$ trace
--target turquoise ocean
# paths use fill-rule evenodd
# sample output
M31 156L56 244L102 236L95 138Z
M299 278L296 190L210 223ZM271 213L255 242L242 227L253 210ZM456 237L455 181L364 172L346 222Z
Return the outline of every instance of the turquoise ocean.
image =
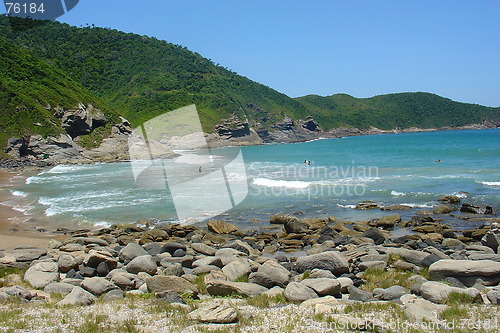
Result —
M243 172L231 172L226 175L228 179L246 180L248 184L248 195L239 205L213 218L231 222L245 229L257 228L268 224L269 216L282 213L299 215L306 218L333 216L341 220L360 221L396 213L407 219L422 209L431 209L439 203L435 200L444 195L457 195L465 202L491 205L500 210L500 129L488 129L375 135L316 140L311 142L240 147L245 167ZM158 223L175 222L177 218L171 194L166 189L146 189L136 185L130 161L118 163L82 165L62 165L14 179L8 189L12 195L5 203L26 214L28 223L64 227L107 226L114 223L129 223L151 219ZM411 210L392 212L377 210L355 210L355 204L369 199L382 206L401 204L412 206ZM481 223L443 215L455 228L469 228ZM214 170L228 162L224 148L212 151ZM214 199L201 182L194 192L206 191L205 196L207 203ZM200 221L206 216L210 217L210 212L200 212ZM188 190L185 200L190 200Z

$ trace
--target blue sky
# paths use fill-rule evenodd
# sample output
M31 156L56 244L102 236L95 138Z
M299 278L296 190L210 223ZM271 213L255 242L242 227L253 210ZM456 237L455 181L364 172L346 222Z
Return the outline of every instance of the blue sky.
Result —
M467 1L453 0L385 1L353 0L349 1L319 0L195 0L81 0L77 7L57 20L77 26L91 24L151 36L184 46L238 73L293 97L310 94L329 95L336 93L347 93L356 97L368 97L380 94L411 91L428 91L454 100L500 107L500 1L493 0Z

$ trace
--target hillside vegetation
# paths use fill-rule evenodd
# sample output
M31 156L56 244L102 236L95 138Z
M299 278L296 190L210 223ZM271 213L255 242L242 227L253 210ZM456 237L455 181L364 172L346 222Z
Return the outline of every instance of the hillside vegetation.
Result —
M303 104L320 124L325 124L330 128L345 126L349 127L366 128L372 126L382 129L388 129L416 127L423 128L455 127L481 123L486 119L498 122L500 118L500 109L465 103L456 102L446 98L430 93L417 92L415 93L401 93L375 96L370 98L357 98L344 94L337 94L325 97L314 95L300 97L295 99Z
M134 127L167 111L195 103L205 131L210 132L223 120L234 115L251 126L272 130L287 117L297 120L313 116L323 130L344 126L362 128L373 126L383 129L415 127L425 128L463 125L479 123L486 119L499 121L499 109L456 102L430 93L406 93L386 95L363 99L341 94L325 97L313 95L293 99L266 86L252 81L183 47L150 37L108 29L91 27L79 28L54 21L41 21L2 16L0 18L0 118L1 124L0 145L5 146L7 137L34 134L59 134L62 130L50 107L74 108L78 103L91 104L103 110L107 118L116 119L117 113L128 119Z

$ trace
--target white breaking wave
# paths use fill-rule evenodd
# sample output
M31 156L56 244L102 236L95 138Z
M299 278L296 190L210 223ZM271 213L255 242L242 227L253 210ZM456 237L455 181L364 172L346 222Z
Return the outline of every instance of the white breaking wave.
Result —
M479 181L478 183L489 186L500 186L500 182L493 182L483 181Z
M291 188L304 189L308 187L312 183L301 181L295 181L275 180L263 178L256 178L253 182L254 185L262 186L267 187L280 187Z
M28 194L24 192L20 191L19 191L13 190L15 191L11 191L11 194L15 196L17 196L26 197Z
M404 192L400 192L393 190L391 192L392 197L393 196L404 196L408 194Z
M342 208L344 208L355 209L356 207L356 205L348 204L346 205L338 204L336 205Z

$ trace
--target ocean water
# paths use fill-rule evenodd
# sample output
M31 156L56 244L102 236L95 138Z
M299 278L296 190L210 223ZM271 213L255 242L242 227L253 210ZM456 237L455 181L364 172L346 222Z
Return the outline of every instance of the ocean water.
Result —
M225 174L228 185L234 180L248 182L248 195L239 205L215 217L236 224L243 228L254 228L268 224L270 214L294 213L304 217L335 217L342 220L360 221L395 213L378 210L357 210L352 208L361 201L372 200L380 205L403 204L412 206L412 210L395 212L407 220L419 209L432 209L440 196L451 194L460 196L463 202L486 204L500 210L500 129L490 129L377 135L318 140L312 142L241 147L245 168ZM48 223L54 226L104 226L114 223L129 223L152 218L159 223L178 220L174 200L169 190L161 186L156 189L138 186L130 162L84 165L60 165L28 177L9 188L13 196L7 203L30 216L30 223ZM219 200L202 177L198 182L185 190L180 199L189 202L195 201L200 210L194 213L199 221L213 217L209 208ZM212 151L211 163L203 172L209 173L227 164L230 160L225 148ZM459 229L482 223L442 216ZM191 171L186 168L178 177L180 183Z

